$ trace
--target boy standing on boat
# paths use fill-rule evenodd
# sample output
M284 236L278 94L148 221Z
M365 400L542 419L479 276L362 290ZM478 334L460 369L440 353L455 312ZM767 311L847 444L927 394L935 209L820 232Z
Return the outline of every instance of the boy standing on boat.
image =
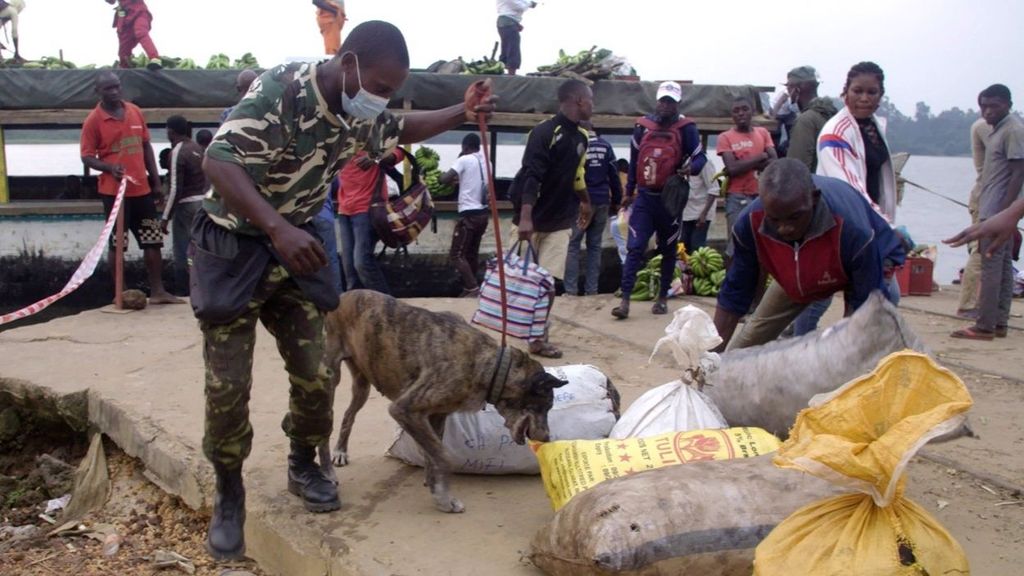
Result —
M162 62L157 49L150 36L152 17L144 0L105 0L109 4L116 4L113 27L117 30L119 47L118 55L120 68L132 68L131 57L135 45L141 45L149 60L146 67L151 70L157 70L162 68Z

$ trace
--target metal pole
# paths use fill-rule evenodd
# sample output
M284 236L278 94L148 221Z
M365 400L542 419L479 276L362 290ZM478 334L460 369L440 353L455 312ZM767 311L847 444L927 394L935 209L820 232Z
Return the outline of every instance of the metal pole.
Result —
M118 211L115 232L115 307L117 309L123 309L123 285L124 281L123 276L124 248L124 218L125 208L123 204Z
M10 201L10 197L8 185L5 148L5 144L3 126L0 124L0 204L7 203Z

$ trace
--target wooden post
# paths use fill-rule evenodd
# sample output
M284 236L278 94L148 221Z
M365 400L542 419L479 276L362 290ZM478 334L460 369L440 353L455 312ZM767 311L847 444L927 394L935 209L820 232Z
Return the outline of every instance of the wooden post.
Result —
M3 125L0 125L0 204L8 203L10 201L10 197L8 185L6 161Z
M407 189L412 186L412 173L411 162L403 162L403 180L404 184L403 188ZM412 103L408 98L403 98L402 107L403 111L412 111ZM412 146L409 146L409 150L412 151Z
M124 220L125 208L123 200L117 215L115 230L115 262L113 263L115 268L115 308L119 310L123 309L123 289L124 279L123 275L124 261Z

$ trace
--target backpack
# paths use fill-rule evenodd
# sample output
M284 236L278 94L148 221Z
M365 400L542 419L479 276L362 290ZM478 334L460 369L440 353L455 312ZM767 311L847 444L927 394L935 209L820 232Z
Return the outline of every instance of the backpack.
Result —
M642 117L636 123L645 128L646 132L639 143L637 159L637 169L636 179L638 186L655 190L661 190L668 180L676 171L683 159L683 145L680 132L683 127L694 122L690 119L682 117L668 127L661 126L656 122L646 117Z

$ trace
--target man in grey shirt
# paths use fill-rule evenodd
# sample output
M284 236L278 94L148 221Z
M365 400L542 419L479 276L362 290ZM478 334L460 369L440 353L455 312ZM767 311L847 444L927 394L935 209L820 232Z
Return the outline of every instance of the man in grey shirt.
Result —
M1010 90L1005 85L995 84L979 93L979 106L982 116L993 129L986 144L985 156L981 179L978 213L979 219L983 221L1004 210L1017 199L1024 184L1024 124L1010 112L1012 105ZM1012 246L1005 244L990 250L991 238L982 238L979 247L981 253L986 255L983 259L978 307L979 317L974 325L952 332L951 337L979 340L988 340L1006 336L1014 281L1011 254Z

